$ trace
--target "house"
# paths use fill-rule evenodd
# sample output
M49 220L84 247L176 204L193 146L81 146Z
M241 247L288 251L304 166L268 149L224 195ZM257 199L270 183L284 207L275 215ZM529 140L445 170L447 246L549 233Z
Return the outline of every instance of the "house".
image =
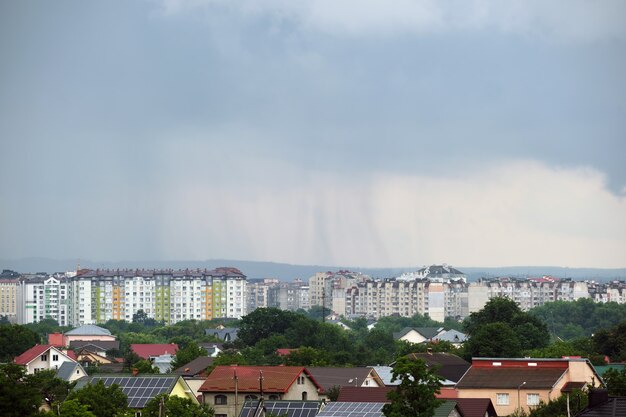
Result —
M189 399L194 403L199 404L197 398L193 395L192 391L184 379L179 375L141 375L137 376L123 375L103 375L100 374L86 378L83 378L78 381L74 389L79 389L90 383L94 384L102 381L106 387L117 384L128 398L128 404L129 408L140 411L151 399L160 394L166 394L170 396L176 396Z
M407 327L398 332L394 332L393 335L394 339L406 341L410 343L418 344L434 340L446 330L442 327Z
M434 368L439 375L449 381L457 383L470 367L470 363L458 356L453 354L441 352L427 352L425 353L412 353L406 356L412 359L421 359L425 361L426 365L430 368Z
M153 366L157 368L161 374L168 373L170 370L171 364L175 358L175 356L168 353L167 353L157 356L152 360Z
M366 402L367 403L384 403L388 402L387 394L396 388L392 387L367 388L357 387L342 387L337 402L350 403ZM485 398L467 399L455 398L446 402L450 404L455 402L461 417L498 417L490 400ZM446 406L437 410L437 415L449 415L450 412Z
M213 329L205 329L205 335L209 336L213 336L225 342L234 342L237 338L238 328L229 328L220 326L220 327Z
M601 379L587 359L577 358L548 359L514 358L473 358L471 366L458 383L457 388L459 398L488 398L493 402L498 415L508 415L519 409L528 412L530 407L538 405L542 401L546 403L561 396L562 393L570 391L574 388L595 387L601 385Z
M352 417L356 416L379 417L385 417L382 410L385 404L384 402L342 402L338 401L329 403L317 414L317 417ZM446 401L435 410L434 417L464 417L455 401Z
M101 356L106 356L107 351L114 350L119 350L120 344L118 340L108 341L100 341L72 340L69 344L69 348L75 351L83 349L99 354Z
M323 388L322 392L327 394L333 387L345 387L349 386L356 387L384 387L384 383L373 368L367 367L355 367L351 368L331 367L307 367L308 370L319 385Z
M197 358L173 371L174 374L180 375L186 377L196 377L200 376L205 377L209 374L206 371L208 367L212 365L214 358L206 356L201 356Z
M131 344L130 347L131 351L138 355L140 358L152 361L157 357L165 354L174 355L179 349L177 344Z
M253 417L268 416L293 417L315 417L324 403L319 401L273 401L258 400L254 401L246 401L243 406L241 411L238 417Z
M626 416L626 397L622 396L620 397L609 397L607 389L598 389L596 390L590 390L589 394L589 401L586 408L576 415L576 417L621 417Z
M270 401L320 401L319 393L323 390L306 368L291 366L217 366L206 379L198 391L202 393L204 403L211 405L215 411L215 417L237 417L246 400L247 401L259 400L262 392L264 397Z
M435 342L443 341L451 343L454 346L458 348L462 346L463 344L468 338L466 334L456 330L452 329L451 330L447 330L440 334L436 336L433 340Z
M94 325L84 325L69 331L65 333L63 339L65 346L69 347L72 342L77 340L84 341L115 341L116 337L107 329Z
M220 353L224 351L223 344L221 343L214 343L210 342L212 343L199 343L199 346L204 349L207 353L207 356L214 357L212 358L217 357Z
M61 364L57 371L57 377L68 382L72 382L84 377L88 376L86 372L82 366L78 362L74 362L66 361Z
M16 364L24 366L26 369L26 374L32 374L44 370L57 370L65 362L76 362L74 352L64 350L61 348L50 345L36 345L13 359Z
M81 348L76 351L76 360L82 365L86 367L93 366L99 366L114 363L116 362L116 360L91 351L86 348Z

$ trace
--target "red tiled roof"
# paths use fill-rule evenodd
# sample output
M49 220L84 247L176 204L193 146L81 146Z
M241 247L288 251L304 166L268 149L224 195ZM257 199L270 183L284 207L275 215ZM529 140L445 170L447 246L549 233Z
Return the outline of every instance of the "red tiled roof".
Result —
M277 356L286 356L290 355L293 351L297 351L299 349L282 348L276 349Z
M52 345L48 344L44 345L36 345L15 358L14 362L19 365L26 365L38 357L42 355L52 348L54 348L61 353L73 360L76 361L76 356L73 351L66 351L59 349Z
M234 376L237 376L239 392L260 392L259 379L261 371L263 378L263 391L268 392L283 393L287 392L298 376L303 373L307 374L316 387L321 391L321 387L304 367L290 366L217 366L211 373L199 389L200 392L234 392L235 388Z
M15 358L14 362L19 365L26 365L36 358L40 356L54 346L50 345L40 345L38 344L24 352L20 355Z
M151 357L159 356L167 353L173 355L177 352L179 348L177 344L131 344L130 346L132 351L140 357L144 359L148 359Z
M345 386L341 387L337 401L340 402L376 402L385 403L389 402L387 395L388 392L395 390L395 387L351 387Z
M455 398L454 400L461 411L464 417L476 417L495 416L497 415L493 404L489 398Z

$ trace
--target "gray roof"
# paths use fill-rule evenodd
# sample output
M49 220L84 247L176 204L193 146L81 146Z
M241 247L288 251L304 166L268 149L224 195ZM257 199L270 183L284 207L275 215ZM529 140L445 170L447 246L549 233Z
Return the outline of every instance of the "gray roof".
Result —
M197 358L173 371L174 375L175 374L186 376L195 376L199 374L203 374L210 365L212 365L214 358L205 356L201 356Z
M74 374L77 368L82 369L82 366L76 362L66 361L61 364L57 371L57 377L66 381L69 381L70 377Z
M121 343L117 340L113 341L90 341L74 340L76 341L71 341L69 347L72 349L80 349L82 348L91 352L103 351L107 351L113 349L119 349Z
M394 339L399 339L404 336L411 331L415 331L420 334L427 339L431 339L437 335L445 329L442 327L406 327L399 332L394 332L393 335Z
M231 342L237 339L238 328L225 328L221 329L205 329L205 335L214 336L226 342Z
M84 325L69 331L65 333L65 335L72 336L100 335L104 335L111 336L111 332L107 329L94 325Z
M453 329L451 329L438 336L437 339L441 341L447 341L451 343L462 343L466 341L467 339L467 335L463 333Z
M326 391L330 389L334 386L360 386L363 382L371 373L371 368L367 367L354 367L350 368L340 367L307 367L308 370L317 383Z

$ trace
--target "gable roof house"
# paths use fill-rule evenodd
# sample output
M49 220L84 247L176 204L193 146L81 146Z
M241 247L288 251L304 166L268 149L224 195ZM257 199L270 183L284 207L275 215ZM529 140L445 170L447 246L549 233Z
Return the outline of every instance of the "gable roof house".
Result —
M412 359L421 359L425 361L426 365L430 368L434 368L438 374L450 382L457 383L467 371L470 368L471 364L460 357L453 354L441 352L427 352L425 353L412 353L406 356Z
M76 351L84 349L85 350L96 353L101 356L106 356L106 352L110 350L119 350L120 344L118 340L110 341L100 341L72 340L69 344L69 348Z
M154 359L162 355L174 355L179 349L178 344L131 344L130 347L131 351L138 355L140 358L148 360L154 361Z
M369 367L354 367L350 368L332 367L307 367L307 369L318 383L323 389L322 393L325 394L335 386L342 387L384 387L384 383L374 369Z
M196 404L199 404L198 400L194 395L184 379L178 375L141 375L137 376L123 375L98 375L80 379L74 389L80 389L89 383L95 384L102 381L107 388L116 383L128 397L128 405L130 409L141 410L151 399L160 394L166 394L189 399Z
M77 362L66 361L61 364L57 371L57 377L63 380L68 382L72 382L84 377L88 376L86 372L82 366Z
M316 401L320 399L318 393L323 390L306 368L294 366L217 366L206 379L198 391L202 393L204 402L214 408L216 417L237 417L245 401L259 400L262 391L264 399L272 401L282 400L287 401Z
M424 343L430 341L436 340L438 336L446 332L443 327L406 327L399 332L394 332L393 336L395 340L403 340L412 343L417 344Z
M219 339L224 342L232 342L236 340L239 328L234 328L221 327L213 329L205 329L205 336L213 336Z
M531 407L537 405L542 401L546 403L561 396L561 394L570 391L574 388L594 387L601 385L601 380L593 367L587 359L575 358L552 359L510 358L474 358L470 368L457 384L458 398L489 398L493 402L498 415L508 415L519 409L528 412Z
M16 364L24 366L26 369L26 374L32 374L44 370L57 370L65 362L76 362L74 352L62 350L63 349L50 345L36 345L13 359Z
M67 332L63 336L65 346L69 346L74 341L116 341L116 337L107 329L94 325L90 324L81 326Z

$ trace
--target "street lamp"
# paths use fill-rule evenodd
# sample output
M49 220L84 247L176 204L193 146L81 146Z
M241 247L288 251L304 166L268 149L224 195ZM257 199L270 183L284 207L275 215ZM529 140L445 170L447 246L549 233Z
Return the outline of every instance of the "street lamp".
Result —
M521 387L525 385L526 383L526 381L524 381L517 387L518 401L517 400L518 406L518 410L521 410L520 395L520 391Z

